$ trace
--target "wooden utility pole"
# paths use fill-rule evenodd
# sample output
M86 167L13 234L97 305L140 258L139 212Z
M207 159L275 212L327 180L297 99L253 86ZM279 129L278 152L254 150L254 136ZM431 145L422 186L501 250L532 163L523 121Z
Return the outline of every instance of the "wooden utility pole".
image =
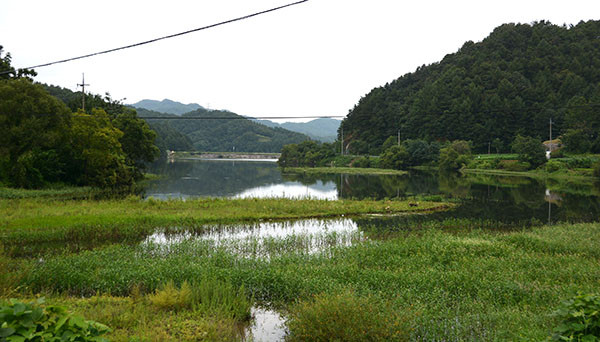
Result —
M343 125L341 128L341 155L345 154L343 152L344 146L343 148L344 142L344 136Z
M85 113L85 86L89 86L89 84L85 84L84 73L82 73L82 82L81 84L77 84L78 87L82 87L82 109Z
M549 126L549 135L550 143L551 145L552 137L552 120L550 117Z
M398 129L398 140L397 138L398 142L398 146L400 146L400 129Z

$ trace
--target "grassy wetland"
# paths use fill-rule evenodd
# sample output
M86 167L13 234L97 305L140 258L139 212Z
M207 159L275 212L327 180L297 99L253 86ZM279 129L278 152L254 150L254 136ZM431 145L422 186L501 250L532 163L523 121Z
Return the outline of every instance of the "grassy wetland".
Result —
M395 199L329 200L268 198L258 199L205 198L162 201L137 197L99 200L65 195L68 191L37 193L9 190L0 200L0 303L12 298L27 302L41 296L50 304L60 305L86 318L106 325L112 329L105 337L115 341L236 341L251 337L255 309L275 310L283 316L287 330L285 340L295 341L336 339L342 340L409 341L494 341L513 340L536 341L550 339L560 320L554 313L562 302L579 293L597 293L600 283L600 223L563 223L544 225L537 214L547 215L544 195L554 202L561 200L543 193L549 187L561 192L562 204L553 208L563 220L579 216L581 212L597 212L595 205L570 205L569 196L595 197L595 191L584 185L571 196L559 184L539 184L534 180L479 175L473 178L436 178L437 187L451 199L426 188L429 177L408 184L405 178L376 182L368 177L369 188L383 184L404 195ZM360 188L359 178L343 178L346 187ZM487 196L486 202L471 202L474 197ZM531 193L541 192L541 206ZM410 198L419 187L422 197Z

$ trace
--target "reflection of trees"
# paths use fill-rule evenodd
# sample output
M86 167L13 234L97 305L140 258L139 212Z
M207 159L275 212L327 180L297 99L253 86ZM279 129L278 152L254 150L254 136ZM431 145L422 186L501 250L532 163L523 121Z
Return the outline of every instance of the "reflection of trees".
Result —
M163 178L149 183L146 193L179 193L194 196L229 196L238 194L248 189L271 184L282 183L282 178L276 164L272 162L218 161L196 160L192 161L178 161L163 165L157 170Z
M463 198L469 196L470 190L471 182L465 177L460 173L447 171L445 172L440 171L438 175L439 188L442 192L447 194L452 197Z

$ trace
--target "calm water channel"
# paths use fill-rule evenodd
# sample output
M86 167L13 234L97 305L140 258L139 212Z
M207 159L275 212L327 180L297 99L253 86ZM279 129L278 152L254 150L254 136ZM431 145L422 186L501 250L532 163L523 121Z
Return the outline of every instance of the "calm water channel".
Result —
M333 247L346 246L362 241L381 238L400 232L435 227L452 230L477 229L503 230L520 229L538 225L562 222L597 222L600 212L600 186L591 182L543 179L475 174L461 175L413 171L406 175L385 176L377 175L296 174L282 172L274 162L265 161L199 160L183 160L166 164L152 171L161 175L160 179L150 183L146 190L145 196L161 199L175 198L184 199L203 197L227 197L232 198L261 197L309 198L335 200L352 198L357 199L411 198L415 201L426 199L438 200L447 199L458 204L456 208L444 212L388 217L369 216L331 220L303 220L291 222L269 222L233 225L213 225L191 231L158 231L144 240L142 244L159 246L167 251L181 243L197 243L200 248L219 248L250 258L269 258L283 251L295 251L299 253L325 253ZM277 341L285 338L284 318L274 310L254 308L254 323L246 330L254 341Z

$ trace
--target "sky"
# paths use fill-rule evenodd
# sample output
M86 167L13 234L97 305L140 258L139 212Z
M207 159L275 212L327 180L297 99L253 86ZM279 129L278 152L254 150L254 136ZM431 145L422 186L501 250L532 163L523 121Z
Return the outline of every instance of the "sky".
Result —
M75 90L85 72L86 91L98 94L110 93L113 99L121 99L128 104L144 99L162 100L166 98L185 103L196 103L211 109L226 109L238 114L258 117L345 116L372 88L384 85L422 65L438 62L447 54L456 52L466 41L480 42L502 23L527 23L544 20L557 24L576 24L582 20L600 20L600 1L596 0L441 1L363 0L310 0L301 4L246 20L122 51L37 69L37 81ZM208 25L290 3L295 0L174 0L166 1L102 0L2 0L0 15L0 43L12 56L13 67L21 68L123 46Z

